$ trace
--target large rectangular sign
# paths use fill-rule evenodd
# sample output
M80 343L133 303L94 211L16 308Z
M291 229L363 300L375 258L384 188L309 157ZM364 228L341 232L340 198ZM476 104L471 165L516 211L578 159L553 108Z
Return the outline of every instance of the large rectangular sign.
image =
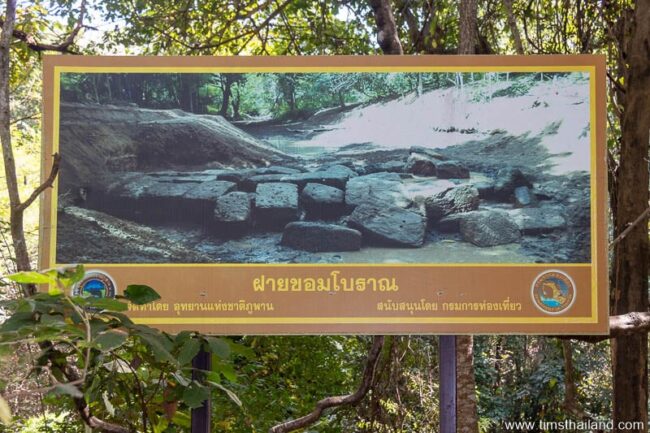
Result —
M595 334L608 332L605 124L605 60L602 56L234 57L99 57L55 56L44 59L44 173L48 173L54 152L61 155L61 171L54 188L45 195L42 208L41 268L83 263L89 273L74 291L94 296L110 296L131 284L148 284L163 296L153 304L129 307L134 321L173 331L188 329L218 334L403 333L490 333Z

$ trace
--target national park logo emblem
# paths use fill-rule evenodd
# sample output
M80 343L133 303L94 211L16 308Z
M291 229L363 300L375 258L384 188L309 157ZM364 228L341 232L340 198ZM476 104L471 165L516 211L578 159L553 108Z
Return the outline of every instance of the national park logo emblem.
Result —
M114 298L116 293L115 289L116 285L114 281L107 273L97 270L93 270L85 273L84 277L73 287L73 295L78 296L87 297L91 296L97 298Z
M532 298L536 307L545 313L550 314L560 314L568 310L573 304L575 300L576 294L575 284L569 275L559 270L550 270L539 274L535 279L532 285Z

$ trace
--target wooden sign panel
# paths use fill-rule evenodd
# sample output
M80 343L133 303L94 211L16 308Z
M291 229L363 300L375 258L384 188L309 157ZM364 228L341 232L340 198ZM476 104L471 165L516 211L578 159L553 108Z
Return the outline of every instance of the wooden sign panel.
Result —
M83 262L89 273L75 292L95 296L111 296L131 284L150 284L163 299L145 307L131 306L129 314L135 321L173 331L188 329L217 334L465 333L599 334L607 331L606 163L605 158L605 59L599 56L265 57L95 57L58 56L45 58L43 172L48 172L55 152L63 157L57 185L42 200L41 266L45 268Z

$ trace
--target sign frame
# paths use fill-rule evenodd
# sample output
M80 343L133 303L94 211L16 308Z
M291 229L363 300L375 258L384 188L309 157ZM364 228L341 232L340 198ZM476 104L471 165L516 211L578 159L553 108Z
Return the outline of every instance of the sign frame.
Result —
M216 72L455 72L586 72L590 74L591 210L591 263L546 263L536 264L494 263L338 264L174 264L84 263L89 268L106 272L118 283L118 292L128 284L149 284L160 292L167 307L160 305L128 312L134 321L174 332L186 329L215 334L449 334L512 334L583 335L608 333L607 191L606 174L606 117L605 57L598 55L547 56L373 56L249 57L211 57L45 56L43 81L44 99L42 176L46 176L52 166L53 156L59 149L59 128L60 74L67 72L99 73L104 72ZM379 279L395 274L402 291L417 286L419 295L430 290L431 298L459 304L465 294L453 287L458 284L469 288L490 279L490 284L513 284L532 288L529 295L508 300L515 304L534 300L531 276L537 277L547 270L571 275L578 283L575 304L566 309L566 314L547 314L534 305L524 305L525 315L482 316L476 312L428 316L404 309L404 314L355 315L358 303L347 304L338 314L301 316L294 311L290 314L252 314L245 309L238 315L216 313L200 306L217 289L235 285L252 290L253 280L267 273L269 277L332 278L335 272L340 277L361 278L365 272ZM57 183L42 196L41 211L39 265L42 269L67 265L56 261ZM171 306L174 284L180 283L177 274L183 274L184 310ZM264 293L260 300L268 303L270 299L293 300L291 291ZM384 295L381 299L373 296L371 303L394 302ZM309 294L309 300L303 302L306 306L320 299ZM240 304L241 299L233 297L227 303ZM328 295L340 299L345 294L341 292ZM212 303L225 303L217 297L208 301ZM518 281L513 281L520 274L526 274ZM421 302L419 296L409 302Z

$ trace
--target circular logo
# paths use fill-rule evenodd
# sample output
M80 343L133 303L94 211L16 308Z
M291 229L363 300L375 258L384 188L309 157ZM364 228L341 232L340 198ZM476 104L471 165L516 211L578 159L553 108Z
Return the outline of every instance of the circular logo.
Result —
M114 281L107 273L96 270L92 270L86 272L83 278L73 286L73 296L91 297L100 298L114 298L116 293L115 289L116 285Z
M573 305L576 295L575 284L569 275L559 270L550 270L542 273L537 276L534 281L531 288L533 301L537 308L548 314L560 314L566 311Z

